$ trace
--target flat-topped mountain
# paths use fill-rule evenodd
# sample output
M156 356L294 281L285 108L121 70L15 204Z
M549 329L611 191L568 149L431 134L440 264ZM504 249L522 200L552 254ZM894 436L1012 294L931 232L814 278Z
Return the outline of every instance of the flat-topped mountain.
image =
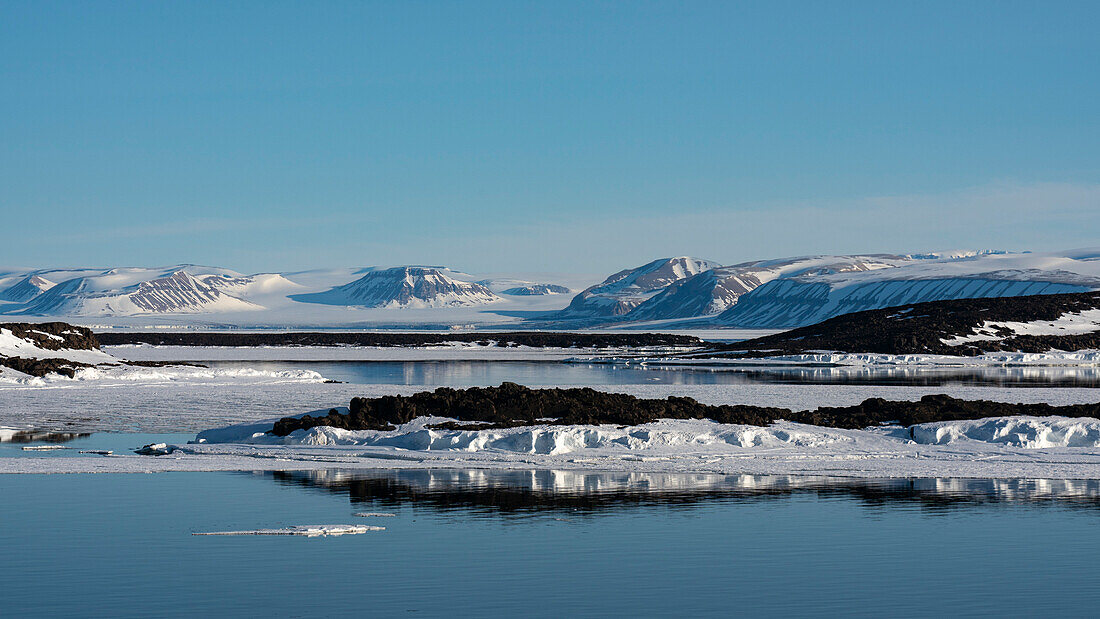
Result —
M560 294L567 294L572 291L568 288L563 286L552 284L531 284L529 285L519 286L503 290L501 294L517 296L534 296Z
M291 299L302 302L330 305L358 306L375 308L394 307L432 308L481 305L500 301L499 297L481 284L457 280L444 273L441 267L404 266L370 271L356 280L320 293L290 295Z

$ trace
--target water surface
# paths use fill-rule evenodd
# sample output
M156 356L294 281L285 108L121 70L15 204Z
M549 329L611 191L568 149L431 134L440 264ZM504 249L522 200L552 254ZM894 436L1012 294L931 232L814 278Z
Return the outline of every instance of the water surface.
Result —
M732 385L739 384L838 384L935 386L958 385L1025 387L1100 387L1100 367L1039 367L924 368L858 367L709 367L642 365L617 365L593 363L565 363L553 361L203 361L212 368L252 368L271 371L292 370L313 370L330 379L359 384L429 385L456 387L498 385L504 381L533 385L612 385L635 384Z
M787 477L464 471L311 472L313 473L0 476L6 514L0 532L5 616L531 616L866 616L1089 615L1100 601L1094 582L1095 557L1100 552L1098 482L1023 480L846 480ZM351 522L383 525L387 531L335 538L261 537L193 537L192 532ZM356 519L356 511L388 511L395 518Z

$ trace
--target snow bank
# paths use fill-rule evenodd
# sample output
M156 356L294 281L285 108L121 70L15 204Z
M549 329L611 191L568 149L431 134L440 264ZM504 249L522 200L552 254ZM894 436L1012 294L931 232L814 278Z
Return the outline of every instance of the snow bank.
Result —
M217 369L183 366L146 367L120 365L114 366L79 368L71 378L56 374L50 374L44 377L33 377L8 369L0 373L0 385L24 386L29 387L68 386L83 383L94 383L106 385L115 385L139 383L160 384L178 382L192 382L200 384L253 383L275 384L280 383L320 383L326 380L321 374L311 370L290 370L270 371L245 368Z
M252 443L264 441L273 442L273 437L265 436L266 432L272 429L274 423L286 417L299 418L307 415L316 416L325 416L331 409L322 409L294 415L290 415L231 425L225 427L205 430L198 433L196 437L195 443ZM342 414L348 414L348 407L335 407Z
M498 451L514 453L556 455L574 453L592 449L609 449L619 451L671 451L730 446L740 448L793 446L812 447L851 439L836 431L797 424L778 424L768 427L722 424L707 420L667 420L631 427L608 425L590 426L586 425L570 426L544 425L485 430L437 430L426 427L453 419L422 417L389 431L353 431L329 427L320 427L296 431L283 438L265 434L275 420L199 432L196 440L201 443L231 443L324 446L381 446L413 451L454 451L465 452ZM328 411L314 411L313 415L324 414Z
M963 441L990 443L1026 449L1039 449L1057 447L1100 447L1100 420L1091 418L1033 417L1001 417L967 421L945 422L915 425L910 428L911 437L916 443L942 445Z

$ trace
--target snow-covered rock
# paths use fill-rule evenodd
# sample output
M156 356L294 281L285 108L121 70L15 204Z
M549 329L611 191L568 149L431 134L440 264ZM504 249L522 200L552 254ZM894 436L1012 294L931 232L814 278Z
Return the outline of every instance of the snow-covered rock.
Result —
M1061 336L1081 335L1100 331L1100 309L1092 309L1079 312L1067 312L1054 320L1020 321L986 321L970 334L941 339L943 343L949 346L957 346L969 343L984 341L998 341L1020 335L1038 335Z

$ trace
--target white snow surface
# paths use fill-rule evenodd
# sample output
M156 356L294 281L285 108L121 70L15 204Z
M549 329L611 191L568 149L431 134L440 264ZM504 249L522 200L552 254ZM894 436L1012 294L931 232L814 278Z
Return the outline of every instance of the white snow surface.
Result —
M911 426L911 436L914 441L924 444L944 445L964 441L993 444L1028 449L1040 449L1056 447L1070 447L1095 448L1100 447L1100 420L1089 418L1041 417L1020 416L1016 417L1000 417L966 421L941 422Z
M724 445L746 448L791 446L814 447L851 439L831 430L795 424L781 424L765 428L755 426L720 424L707 420L665 420L633 427L621 427L612 425L586 426L540 425L501 429L469 431L433 430L425 426L453 420L433 417L422 417L389 431L352 431L329 427L320 427L297 431L286 437L277 437L256 431L265 424L246 424L202 432L195 439L207 443L239 443L269 445L342 445L391 447L415 451L505 452L527 454L560 455L606 449L674 454L684 449L710 448L717 449ZM324 415L328 410L314 411L312 415ZM272 425L267 422L265 432Z

